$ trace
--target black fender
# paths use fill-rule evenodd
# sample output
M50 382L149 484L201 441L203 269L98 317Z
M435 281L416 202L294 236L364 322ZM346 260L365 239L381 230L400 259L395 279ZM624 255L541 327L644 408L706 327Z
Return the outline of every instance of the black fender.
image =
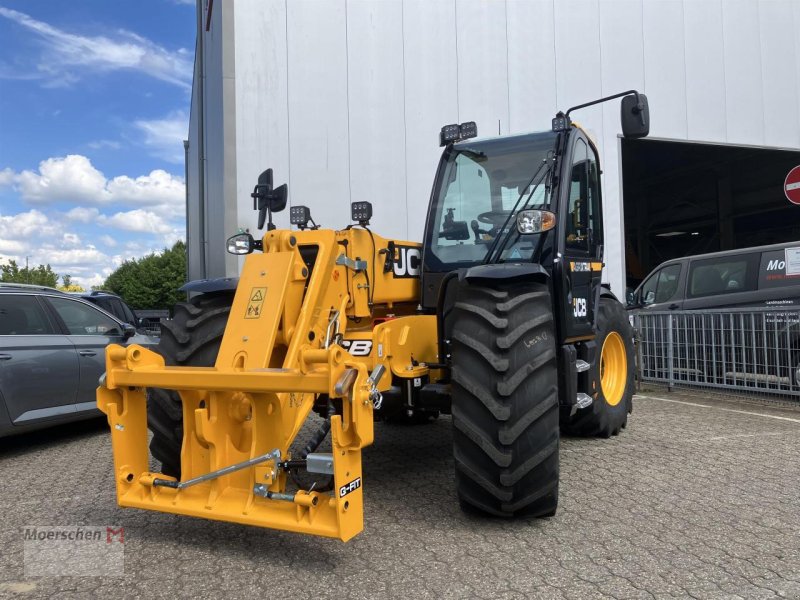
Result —
M600 296L598 297L610 298L619 302L620 302L613 292L611 290L610 285L606 283L602 283L600 287L599 292Z
M237 287L239 279L238 277L231 277L229 278L219 278L195 280L188 282L181 287L179 291L191 293L208 293L222 291L235 291Z
M480 265L461 270L459 273L459 281L464 282L487 280L506 280L525 279L547 283L550 278L550 274L540 264L534 263L502 263L500 264L490 264Z
M487 281L510 281L523 279L549 284L550 275L539 263L496 263L475 266L447 273L441 280L436 307L437 321L437 333L439 352L439 364L443 366L449 365L449 352L445 332L445 307L448 285L452 279L457 278L459 285L468 285L472 282Z

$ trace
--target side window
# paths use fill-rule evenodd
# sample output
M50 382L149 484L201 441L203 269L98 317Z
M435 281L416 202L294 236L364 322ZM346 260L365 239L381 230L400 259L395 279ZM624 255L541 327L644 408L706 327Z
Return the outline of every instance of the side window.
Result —
M785 249L774 251L764 252L761 258L758 279L758 289L764 289L782 287L796 286L800 285L800 275L786 274L786 270Z
M136 325L136 318L132 311L128 306L128 305L121 301L121 306L123 310L124 318L125 321L132 325Z
M679 263L662 268L658 275L658 283L655 296L655 303L662 303L670 301L677 294L681 266Z
M489 176L480 164L465 154L459 154L450 169L455 169L455 179L449 182L444 200L442 213L442 223L439 223L438 231L445 229L449 220L458 221L464 221L468 224L473 220L477 220L479 215L493 210ZM439 237L435 243L439 246L449 246L463 244L463 240L449 240L444 237ZM491 225L481 221L481 227L485 229L491 229Z
M70 334L75 335L121 335L121 329L118 323L90 306L73 300L61 298L49 297L48 299L64 322Z
M127 321L122 305L119 299L115 298L110 298L109 301L111 308L110 313L122 320Z
M97 298L93 303L105 311L116 315L110 298Z
M695 297L750 291L755 289L755 279L753 275L754 268L751 264L758 261L753 260L754 256L743 256L725 257L692 262L689 277L689 287L688 296Z
M589 242L594 247L603 243L602 236L603 229L602 224L602 213L599 170L595 155L593 151L589 148L588 155L588 182L589 232Z
M0 298L0 335L38 335L54 333L43 310L34 296L28 295L2 294Z
M569 187L569 200L566 218L566 248L588 252L589 248L588 237L589 222L588 217L589 190L588 179L588 149L586 144L580 137L574 146L573 163Z
M640 302L645 306L653 304L655 302L658 279L660 272L660 270L650 276L641 287L640 294Z

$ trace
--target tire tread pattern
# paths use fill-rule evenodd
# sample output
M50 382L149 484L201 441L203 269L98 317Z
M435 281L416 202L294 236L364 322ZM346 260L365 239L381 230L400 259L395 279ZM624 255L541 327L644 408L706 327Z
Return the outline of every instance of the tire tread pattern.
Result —
M155 351L163 357L167 366L213 366L217 356L229 314L233 297L229 293L199 295L190 302L176 304L173 320L162 323L161 337ZM162 464L163 474L180 478L180 455L183 437L183 420L182 405L178 392L157 388L148 388L147 400L148 427L153 434L150 444L151 455Z
M553 311L549 289L545 284L529 282L521 283L466 284L460 288L452 313L452 406L456 486L460 502L465 509L502 517L522 515L551 516L557 508L559 468L558 456L559 448L557 373Z

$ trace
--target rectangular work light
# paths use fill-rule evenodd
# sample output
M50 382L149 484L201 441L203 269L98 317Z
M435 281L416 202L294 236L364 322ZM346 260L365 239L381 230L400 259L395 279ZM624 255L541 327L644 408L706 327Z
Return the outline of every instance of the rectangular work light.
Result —
M290 223L297 226L301 229L306 228L308 223L311 218L310 210L307 206L295 205L290 208Z
M444 146L448 144L467 139L473 138L477 136L477 126L475 122L465 122L459 125L455 124L445 125L440 132L440 146Z
M368 224L373 214L373 211L371 203L367 201L351 202L351 220L355 221L362 225Z

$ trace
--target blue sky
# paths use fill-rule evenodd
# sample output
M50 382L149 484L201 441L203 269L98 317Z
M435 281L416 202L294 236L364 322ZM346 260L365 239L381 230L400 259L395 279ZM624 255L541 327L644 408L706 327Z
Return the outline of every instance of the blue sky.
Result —
M69 274L85 287L101 283L124 259L145 255L185 238L183 141L187 134L195 39L194 0L141 0L134 2L39 0L0 0L0 241L0 263L12 258L24 264L26 255L32 264L49 263L58 274Z

